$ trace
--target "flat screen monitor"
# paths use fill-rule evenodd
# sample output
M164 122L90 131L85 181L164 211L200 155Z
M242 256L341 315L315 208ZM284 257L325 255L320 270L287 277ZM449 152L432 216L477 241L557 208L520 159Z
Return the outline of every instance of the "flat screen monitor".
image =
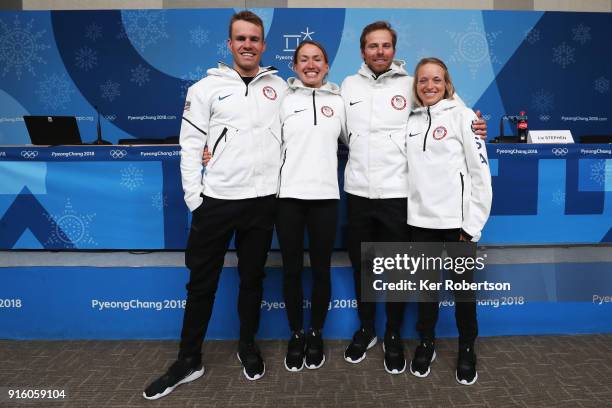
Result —
M82 142L75 116L23 116L29 135L33 145L80 145Z

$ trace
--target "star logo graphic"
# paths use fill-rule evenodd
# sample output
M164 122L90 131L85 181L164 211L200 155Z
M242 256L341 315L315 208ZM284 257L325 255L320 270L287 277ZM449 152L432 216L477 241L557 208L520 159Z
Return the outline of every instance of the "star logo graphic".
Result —
M305 31L307 32L299 32L304 35L302 40L313 40L311 36L311 35L316 33L314 31L312 32L309 31L309 27L307 27Z

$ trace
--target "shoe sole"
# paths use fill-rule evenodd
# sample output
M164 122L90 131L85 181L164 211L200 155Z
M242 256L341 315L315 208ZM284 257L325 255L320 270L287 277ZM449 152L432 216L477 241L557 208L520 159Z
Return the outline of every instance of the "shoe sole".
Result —
M248 374L243 364L243 373L246 378L251 381L255 381L260 379L264 376L265 372L265 361L263 364L263 370L261 374L257 374L251 378ZM242 364L242 362L240 358L238 351L237 353L237 357L241 364Z
M292 372L301 372L304 367L304 360L302 360L302 364L299 368L295 367L290 368L288 367L286 357L285 357L284 361L284 365L287 371Z
M175 390L179 385L191 382L203 376L204 372L204 366L199 370L194 372L180 381L172 387L168 387L161 393L159 393L151 397L147 396L145 392L143 392L143 397L148 400L156 400L165 396L169 394Z
M398 375L403 373L406 369L406 361L404 358L404 364L401 370L395 370L397 369L389 370L386 364L386 361L383 357L383 363L385 371L390 374L394 375ZM386 353L385 348L384 341L382 346L383 350L383 353Z
M312 370L317 369L323 366L326 360L326 358L325 354L323 354L323 358L320 364L318 365L309 365L305 363L304 363L307 369Z
M410 372L415 376L420 378L424 378L427 377L430 373L431 369L431 365L434 361L436 357L436 354L435 349L431 360L430 361L430 366L429 366L427 371L423 374L421 374L417 371L414 371L412 367L412 363L411 361L410 368Z
M362 356L358 359L357 360L353 360L349 357L346 356L346 350L348 350L348 346L345 351L344 360L348 362L353 364L357 364L364 360L366 357L366 352L364 352ZM377 337L375 336L368 345L366 349L366 351L375 346L377 342Z
M478 373L476 371L476 374L474 378L471 382L469 382L466 380L459 380L459 379L456 371L456 380L459 384L468 386L472 385L477 381L478 377Z

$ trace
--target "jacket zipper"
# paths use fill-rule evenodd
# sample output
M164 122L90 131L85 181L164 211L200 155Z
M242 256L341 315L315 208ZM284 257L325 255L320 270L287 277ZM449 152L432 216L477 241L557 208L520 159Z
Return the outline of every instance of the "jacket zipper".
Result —
M426 132L425 135L423 143L423 150L425 153L426 149L426 144L428 133L430 129L431 125L431 118L430 109L429 105L427 109L428 119L428 127Z
M277 196L281 195L280 194L280 190L282 178L282 170L286 161L287 149L285 149L284 155L282 163L280 167L279 174L279 180Z
M317 124L317 112L315 100L315 92L313 89L312 95L313 105L314 123L315 127Z
M227 142L227 140L226 135L228 130L225 126L222 132L216 141L213 147L212 154L214 156L215 151L221 139L225 137L225 141Z
M460 171L461 190L461 205L462 223L464 220L464 208L463 204L464 188L464 176Z
M263 71L258 74L254 77L253 78L249 83L250 84L257 78L261 75L266 73L270 71L272 71L272 69L268 69L268 70ZM248 96L248 92L249 90L248 86L250 85L246 85L246 89L245 96Z

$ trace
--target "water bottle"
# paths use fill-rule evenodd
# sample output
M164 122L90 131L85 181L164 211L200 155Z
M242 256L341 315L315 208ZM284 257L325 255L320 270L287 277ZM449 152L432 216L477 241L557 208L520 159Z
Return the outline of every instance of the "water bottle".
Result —
M527 141L528 127L528 118L525 111L521 111L518 118L517 124L517 128L518 138L520 143L526 143Z

